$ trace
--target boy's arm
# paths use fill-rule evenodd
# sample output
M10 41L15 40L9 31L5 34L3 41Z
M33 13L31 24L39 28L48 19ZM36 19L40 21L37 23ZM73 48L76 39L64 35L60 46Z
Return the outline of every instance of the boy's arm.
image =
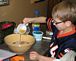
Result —
M25 18L23 19L23 23L46 23L46 17L36 17L32 18Z
M34 17L36 18L32 18L31 21L33 23L46 23L46 17Z
M55 58L53 58L44 56L40 55L42 56L39 56L39 61L53 61L57 59Z

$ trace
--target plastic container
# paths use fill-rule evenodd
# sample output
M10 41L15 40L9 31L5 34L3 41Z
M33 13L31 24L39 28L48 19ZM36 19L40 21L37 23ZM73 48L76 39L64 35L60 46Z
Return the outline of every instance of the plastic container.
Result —
M31 25L33 26L32 27L33 31L40 31L40 24L39 23L35 23Z
M41 31L33 31L33 35L36 40L37 41L41 41L43 36L43 32Z
M32 25L33 31L40 31L40 23L33 23ZM34 11L35 17L40 17L40 10L39 9L35 9Z

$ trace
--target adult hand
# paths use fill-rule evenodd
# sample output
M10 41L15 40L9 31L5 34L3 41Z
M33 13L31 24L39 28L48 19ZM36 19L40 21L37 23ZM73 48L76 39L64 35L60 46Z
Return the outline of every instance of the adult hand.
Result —
M30 53L30 60L39 60L40 53L39 55L37 52L33 51L31 52Z

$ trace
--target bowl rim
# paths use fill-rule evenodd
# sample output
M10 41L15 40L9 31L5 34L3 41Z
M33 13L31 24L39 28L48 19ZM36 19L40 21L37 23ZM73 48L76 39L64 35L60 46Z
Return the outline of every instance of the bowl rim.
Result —
M29 41L29 44L26 44L28 46L29 45L31 45L35 43L35 38L31 35L22 35L25 36L30 36L32 39L32 41ZM21 35L19 34L9 34L11 35L7 35L4 39L4 41L7 45L11 45L11 43L7 43L6 40L8 37L15 35ZM20 44L24 46L25 44L22 44ZM14 40L13 42L15 42Z

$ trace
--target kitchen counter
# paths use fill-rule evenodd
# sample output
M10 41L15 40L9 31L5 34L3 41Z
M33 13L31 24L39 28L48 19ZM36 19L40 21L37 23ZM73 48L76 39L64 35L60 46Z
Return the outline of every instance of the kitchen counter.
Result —
M23 54L25 56L26 60L26 61L30 61L29 58L29 52L31 51L35 51L42 55L44 55L48 49L50 41L48 40L46 40L42 39L44 40L40 41L35 42L35 43L31 48L31 49ZM8 50L11 51L6 44L2 44L1 46L0 44L0 49Z

